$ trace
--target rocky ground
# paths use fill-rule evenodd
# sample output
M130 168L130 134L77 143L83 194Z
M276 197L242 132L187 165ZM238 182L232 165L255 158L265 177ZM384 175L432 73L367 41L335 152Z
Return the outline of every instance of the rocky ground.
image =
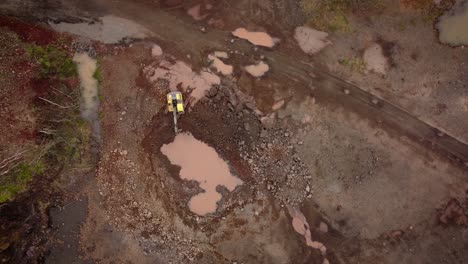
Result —
M57 30L75 33L56 35L65 39L60 46L69 53L85 52L98 61L99 96L98 126L92 126L96 141L78 140L79 157L73 153L71 161L48 159L46 164L70 164L57 174L53 165L34 177L38 187L29 187L1 205L1 256L4 262L21 263L293 263L466 263L468 189L466 167L463 160L467 122L465 64L468 53L461 47L451 47L440 44L433 26L438 16L453 5L453 1L378 1L323 1L327 5L311 1L122 1L63 1L48 5L29 2L19 11L17 0L0 4L0 13L25 17L30 9L38 8L37 21L73 23L94 20L92 24L51 25ZM0 56L10 58L0 65L2 116L12 129L2 129L0 160L7 160L18 149L41 146L56 140L42 141L26 133L64 129L40 121L52 119L51 112L31 103L40 100L53 107L68 106L66 98L38 90L13 97L8 94L37 87L23 80L35 80L33 59L26 53L28 43L45 46L51 42L17 21L1 18ZM214 149L242 184L231 191L220 185L215 189L222 195L215 212L204 215L193 214L188 205L190 198L204 191L198 182L180 179L181 167L174 165L161 151L161 147L175 140L172 117L166 110L166 94L174 84L190 104L178 121L180 132L188 132ZM460 151L455 158L433 147L425 139L435 137L403 125L396 129L386 122L387 104L393 105L433 131L444 131ZM238 27L268 32L275 38L273 47L256 46L229 33ZM341 95L326 94L343 79L355 84L373 99L368 102L356 101L347 86L337 86ZM244 68L261 61L269 66L264 74ZM47 78L70 85L67 89L77 89L77 78ZM312 44L300 41L298 34L322 38ZM21 206L30 205L40 213L15 213ZM26 118L28 122L11 122L8 113ZM55 35L44 23L32 29ZM39 195L37 191L54 185L49 195ZM185 90L184 81L201 85ZM87 126L75 137L90 134ZM233 65L232 72L216 71ZM214 64L213 53L224 64ZM205 93L200 90L207 82L211 83ZM48 83L38 88L50 89L54 84ZM54 237L47 244L43 239L47 236ZM174 66L184 62L188 69ZM38 180L46 174L49 181ZM311 16L319 10L322 16Z

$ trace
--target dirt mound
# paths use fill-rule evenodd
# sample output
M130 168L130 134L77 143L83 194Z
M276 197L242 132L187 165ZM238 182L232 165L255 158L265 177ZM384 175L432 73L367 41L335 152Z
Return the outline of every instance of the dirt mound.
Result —
M464 226L468 226L468 214L464 213L466 212L468 208L467 207L462 205L457 199L451 199L447 204L444 209L440 211L439 216L439 221L444 224L448 225L452 224Z

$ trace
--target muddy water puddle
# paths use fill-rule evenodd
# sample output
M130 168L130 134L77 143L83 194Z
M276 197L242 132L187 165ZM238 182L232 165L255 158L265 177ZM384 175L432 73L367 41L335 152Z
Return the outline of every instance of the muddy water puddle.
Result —
M135 39L141 39L152 35L152 33L146 28L130 20L123 18L110 15L99 18L99 22L88 22L72 24L74 23L49 23L54 30L61 32L67 32L76 35L110 44L115 44L126 38Z
M245 69L248 73L254 77L260 77L266 74L269 70L269 65L262 61L258 61L257 64L246 66Z
M292 218L292 225L295 231L304 237L306 245L312 248L320 250L321 253L324 258L322 264L330 264L326 256L326 247L321 243L312 239L310 227L306 218L302 212L298 209L288 205L287 207L288 211Z
M210 88L214 85L220 84L221 80L218 76L207 69L203 69L199 73L192 71L192 68L187 64L181 61L177 61L174 63L162 60L157 67L150 66L145 69L147 73L147 77L151 82L155 82L160 79L166 79L169 83L169 88L172 90L178 90L178 85L185 90L194 89L190 95L195 99L194 103L203 97Z
M93 137L95 140L100 141L100 129L98 113L99 106L98 93L98 82L93 76L96 71L97 67L97 61L89 56L87 53L76 53L73 58L74 62L77 64L78 72L79 77L81 85L81 92L82 98L81 113L82 117L86 120L91 124Z
M232 32L232 35L239 38L244 39L255 45L260 46L268 47L271 48L275 45L278 40L271 37L268 33L262 32L253 32L249 31L244 28L239 28Z
M174 142L161 146L161 152L170 159L171 164L181 166L180 175L182 179L197 181L204 192L198 194L192 197L188 204L190 210L194 213L200 215L204 215L215 212L217 208L217 202L222 198L221 194L216 191L216 187L219 185L226 187L229 191L233 191L237 186L242 184L241 180L231 174L228 165L218 154L214 149L203 142L196 139L189 133L180 133L175 137Z
M208 59L213 67L217 70L216 71L224 75L231 75L233 71L233 66L225 63L220 59L227 59L229 58L227 53L225 52L221 52L217 51L212 54L208 54Z
M461 1L459 0L453 9L444 15L440 17L438 24L436 25L439 32L439 40L443 43L452 45L456 46L461 45L468 45L468 1Z

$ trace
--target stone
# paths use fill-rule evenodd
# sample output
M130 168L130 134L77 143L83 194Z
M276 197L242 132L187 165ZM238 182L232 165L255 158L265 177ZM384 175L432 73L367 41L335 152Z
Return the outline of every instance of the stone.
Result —
M260 117L260 122L261 122L264 128L269 129L273 128L274 126L274 119L270 117L262 117L261 119Z
M281 100L280 100L274 103L272 107L272 110L275 111L283 107L285 103L285 100L283 99Z
M218 93L214 98L215 101L218 102L222 99L222 95Z
M244 109L244 105L241 103L240 103L236 105L235 108L236 112L239 112L241 114Z
M217 87L213 87L209 90L208 95L210 97L215 97L218 92L218 88Z

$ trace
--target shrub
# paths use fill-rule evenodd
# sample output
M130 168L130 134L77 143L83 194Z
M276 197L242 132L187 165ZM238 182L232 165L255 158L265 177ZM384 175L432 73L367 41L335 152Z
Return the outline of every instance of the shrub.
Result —
M308 24L313 27L320 30L336 32L334 31L349 31L350 29L346 14L349 10L351 6L350 0L301 0L301 6L304 13L310 17Z
M34 58L40 64L41 68L41 74L45 76L51 76L55 75L61 78L67 78L76 75L76 65L66 51L60 48L58 48L52 45L45 47L38 46L30 46L27 50L30 56Z
M39 161L29 164L22 162L12 171L11 175L4 175L6 176L3 183L0 184L0 203L10 200L13 196L25 190L28 183L32 180L33 176L42 174L44 170L43 164Z

